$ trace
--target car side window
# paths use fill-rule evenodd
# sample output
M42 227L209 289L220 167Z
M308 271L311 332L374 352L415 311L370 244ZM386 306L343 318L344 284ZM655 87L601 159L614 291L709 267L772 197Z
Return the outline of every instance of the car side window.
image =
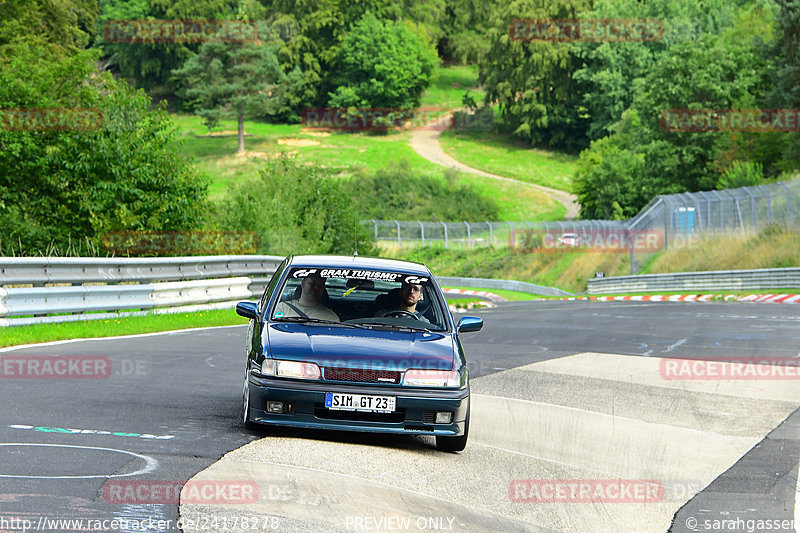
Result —
M288 263L288 258L282 262L273 274L263 294L259 303L259 310L263 312L267 304L269 296L273 291L276 285Z

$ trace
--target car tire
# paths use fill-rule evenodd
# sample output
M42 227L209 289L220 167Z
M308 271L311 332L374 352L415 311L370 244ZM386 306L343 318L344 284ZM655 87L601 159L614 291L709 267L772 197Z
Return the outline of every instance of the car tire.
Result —
M460 452L465 449L468 437L470 414L470 407L468 403L468 407L465 421L464 434L461 436L454 437L446 436L436 436L436 448L441 451L448 452Z
M258 428L258 424L254 423L250 418L250 400L248 380L248 372L246 372L245 375L243 387L243 396L242 419L244 427L248 430L254 430Z

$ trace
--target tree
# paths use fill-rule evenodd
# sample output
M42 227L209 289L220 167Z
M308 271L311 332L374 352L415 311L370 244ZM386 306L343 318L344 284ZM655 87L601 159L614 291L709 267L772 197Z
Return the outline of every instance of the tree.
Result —
M417 107L423 91L429 86L431 77L438 63L436 53L428 47L424 41L412 32L401 22L387 22L379 20L372 13L367 13L355 24L342 43L335 70L336 74L334 79L337 89L330 94L329 105L333 107L359 107L399 109Z
M576 150L588 145L585 135L587 118L580 106L580 92L572 74L579 64L571 51L571 44L566 42L530 41L514 38L509 31L509 22L519 19L574 19L591 4L589 0L559 0L544 4L535 0L501 0L492 17L491 28L488 33L489 49L481 64L481 80L486 86L486 105L499 104L503 121L516 135L534 144L544 143L550 146Z
M487 53L489 46L486 36L489 26L490 16L494 10L498 9L497 0L488 1L482 0L447 0L445 15L442 25L442 35L438 43L438 49L442 59L452 59L465 64L470 63L475 64L480 62Z
M584 13L579 17L586 19L646 19L658 21L655 31L647 37L653 40L611 41L602 42L578 41L572 45L573 54L581 61L573 76L580 86L581 103L588 117L586 136L591 140L596 140L610 133L614 124L631 105L636 94L642 90L645 77L657 59L667 51L672 44L697 39L705 33L718 33L721 28L732 26L738 5L746 4L748 0L705 0L701 2L670 1L644 2L637 0L613 0L594 3L591 10Z
M0 59L0 109L43 110L56 120L88 112L92 120L69 119L49 129L47 121L21 123L23 127L0 128L0 254L42 252L53 244L63 248L69 240L97 237L110 230L178 230L199 228L206 211L207 184L178 153L174 142L176 132L163 109L150 110L151 101L145 94L115 80L107 73L97 73L98 51L90 49L66 54L61 47L33 38L18 42L12 55Z
M343 41L355 22L369 11L382 21L403 22L409 29L432 47L444 37L443 21L446 17L446 0L319 0L315 2L291 0L261 0L269 16L267 23L273 27L294 28L290 35L268 41L277 46L277 55L285 72L297 66L302 70L303 78L299 86L290 96L292 109L298 111L304 108L327 106L331 93L337 90L336 79L340 79L335 67Z
M279 66L275 52L271 46L259 44L238 44L206 42L200 48L199 53L187 60L183 67L174 71L174 75L184 84L186 96L195 100L199 115L203 116L211 127L220 116L227 114L236 118L238 123L238 142L237 153L244 153L244 121L246 117L271 115L281 112L286 104L286 95L299 81L302 75L296 68L288 77Z
M100 14L95 45L102 49L106 61L117 68L121 76L134 86L144 88L151 94L173 94L178 89L171 75L172 70L179 68L189 56L198 51L200 44L189 39L163 42L127 42L122 31L114 31L117 25L125 28L129 25L155 20L180 20L184 21L245 19L254 14L261 14L264 10L257 4L253 7L253 0L99 0Z
M7 45L12 45L25 37L36 36L64 51L74 51L83 47L88 43L90 35L86 28L92 28L97 14L97 3L92 0L3 0L0 4L0 49Z
M675 42L657 59L649 70L631 106L613 127L610 137L593 143L581 157L581 167L575 178L575 190L582 204L581 217L600 218L609 216L612 198L617 200L627 217L636 212L657 194L715 189L721 174L727 167L719 168L720 153L731 146L731 133L710 131L673 131L659 123L663 111L676 109L699 110L741 108L754 108L767 88L767 68L759 55L756 39L744 39L733 26L717 34L706 33L695 42Z
M780 10L776 25L778 36L773 45L766 53L767 57L773 59L772 76L774 87L770 92L766 100L767 106L782 108L800 108L800 31L800 3L796 0L777 0ZM779 147L781 158L775 165L777 171L791 171L800 169L800 133L792 132L775 136L770 140L773 147Z

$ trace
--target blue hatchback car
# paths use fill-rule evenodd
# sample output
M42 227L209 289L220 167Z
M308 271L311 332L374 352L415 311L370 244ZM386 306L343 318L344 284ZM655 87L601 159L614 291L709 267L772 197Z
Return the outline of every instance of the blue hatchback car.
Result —
M236 313L250 319L247 344L248 350L243 392L243 423L251 429L260 424L326 429L435 436L437 449L460 452L467 444L470 410L470 392L466 361L458 334L482 329L482 319L465 316L455 324L441 290L428 268L421 264L395 260L339 256L289 256L277 269L259 302L239 302Z

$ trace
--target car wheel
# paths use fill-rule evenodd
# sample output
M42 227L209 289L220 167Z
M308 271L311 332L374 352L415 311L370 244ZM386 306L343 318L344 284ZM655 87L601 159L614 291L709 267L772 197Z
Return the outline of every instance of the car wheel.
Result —
M245 375L243 387L243 414L242 418L244 426L247 430L253 430L258 428L257 424L251 421L250 416L250 399L248 381L248 374L246 371Z
M436 436L436 448L441 451L450 452L460 452L465 449L468 437L470 413L470 408L468 404L468 407L465 422L464 435L456 437L444 436Z

